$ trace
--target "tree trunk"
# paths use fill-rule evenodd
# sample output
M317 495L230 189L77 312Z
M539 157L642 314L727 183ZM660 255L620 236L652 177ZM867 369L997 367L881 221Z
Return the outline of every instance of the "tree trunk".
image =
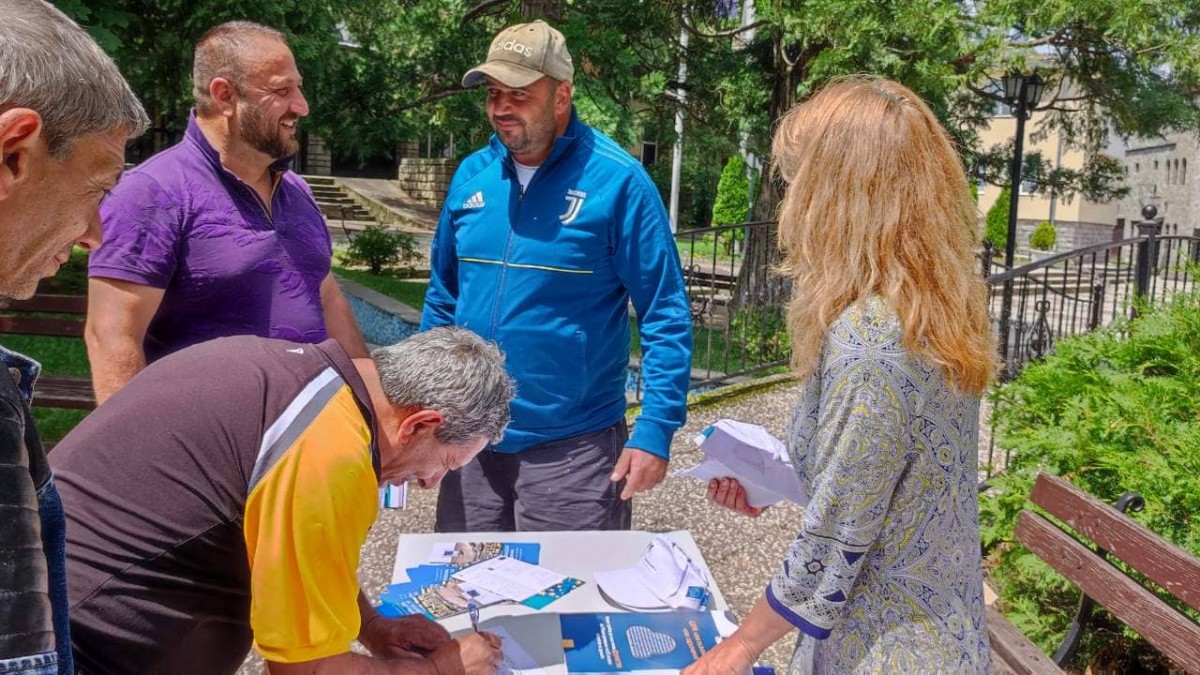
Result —
M734 298L735 310L784 304L790 292L790 283L770 271L781 258L776 243L775 226L748 229L746 233L744 255ZM781 35L777 33L774 39L774 79L770 112L772 131L779 120L796 102L796 90L802 78L802 60L788 61ZM760 189L753 212L755 221L775 220L778 202L782 197L782 185L772 176L774 157L767 152L760 180Z
M556 23L562 21L562 15L560 9L560 0L521 0L520 12L523 20L530 21L537 19L543 19Z

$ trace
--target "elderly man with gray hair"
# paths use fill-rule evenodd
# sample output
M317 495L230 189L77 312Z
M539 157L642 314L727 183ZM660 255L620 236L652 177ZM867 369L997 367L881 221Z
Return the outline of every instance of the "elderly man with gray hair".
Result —
M126 140L145 131L149 119L112 61L81 28L56 9L40 0L0 0L0 175L0 301L30 297L40 279L54 274L76 244L91 248L100 245L99 201L121 176ZM0 345L0 363L11 377L0 376L0 599L0 673L73 673L68 625L64 557L64 524L60 500L29 409L39 364Z
M352 358L338 342L300 343L249 336L222 338L184 349L151 364L69 434L51 456L68 516L69 587L76 662L86 673L156 673L217 675L237 671L252 643L274 675L297 673L408 673L489 675L501 661L497 636L478 632L456 640L425 617L383 618L359 591L356 575L361 547L378 511L378 485L415 480L429 488L503 435L514 390L498 347L463 329L445 328L417 335L365 358ZM350 652L355 638L371 652L372 658Z

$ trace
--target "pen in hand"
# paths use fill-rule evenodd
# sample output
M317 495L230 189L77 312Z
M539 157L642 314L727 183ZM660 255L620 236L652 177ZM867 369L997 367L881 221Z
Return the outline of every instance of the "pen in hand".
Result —
M473 631L477 633L479 632L478 624L479 618L479 605L473 600L468 600L467 605L467 609L471 625Z

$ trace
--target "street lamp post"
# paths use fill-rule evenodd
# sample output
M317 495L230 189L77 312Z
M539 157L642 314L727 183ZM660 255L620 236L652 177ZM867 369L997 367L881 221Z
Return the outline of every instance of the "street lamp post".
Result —
M1002 78L1005 102L1011 106L1016 124L1013 155L1010 167L1010 197L1005 255L1005 265L1008 270L1013 269L1017 234L1018 205L1022 171L1025 122L1033 108L1039 103L1044 89L1044 82L1038 74L1026 75L1014 70ZM1009 279L1004 285L1001 311L1000 334L1000 355L1005 368L1004 377L1011 375L1009 359L1010 326L1013 295L1013 280Z

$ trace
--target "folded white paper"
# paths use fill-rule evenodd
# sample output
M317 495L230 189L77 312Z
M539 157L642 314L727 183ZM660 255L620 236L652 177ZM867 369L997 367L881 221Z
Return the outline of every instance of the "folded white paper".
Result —
M746 491L748 505L756 508L770 505L786 499L802 506L807 504L808 498L790 461L785 445L762 427L734 420L723 419L716 422L694 439L705 455L705 460L693 467L673 472L674 476L689 476L706 482L718 478L736 478Z

